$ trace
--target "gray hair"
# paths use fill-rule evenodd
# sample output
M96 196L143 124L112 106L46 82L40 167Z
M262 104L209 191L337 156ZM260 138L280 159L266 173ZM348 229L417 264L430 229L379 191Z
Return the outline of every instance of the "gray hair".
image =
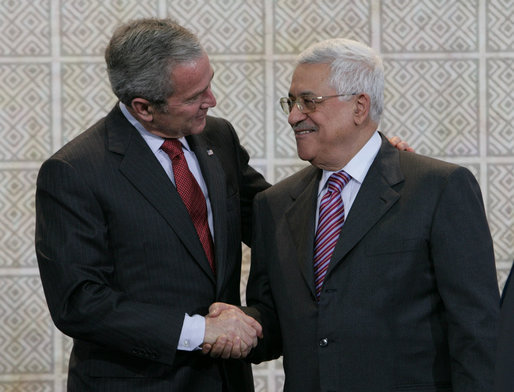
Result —
M331 86L335 88L338 94L351 93L365 93L369 95L371 100L370 109L370 119L378 123L383 110L384 98L383 99L384 87L384 73L382 61L379 55L371 48L357 41L340 38L323 41L313 45L301 53L297 59L297 64L302 64L306 63L317 64L322 63L330 65L331 69L330 82Z
M113 92L124 104L131 105L132 100L137 97L146 99L160 110L165 110L167 100L174 92L174 87L170 77L173 67L181 63L186 63L199 58L205 53L197 37L189 30L169 19L145 18L131 21L118 27L115 31L105 51L105 58L109 78Z

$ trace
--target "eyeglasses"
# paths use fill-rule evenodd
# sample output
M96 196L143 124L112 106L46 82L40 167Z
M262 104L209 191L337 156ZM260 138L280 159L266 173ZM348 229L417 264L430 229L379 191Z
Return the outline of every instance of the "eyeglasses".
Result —
M289 115L295 105L301 113L305 114L310 113L316 110L317 105L321 103L325 100L333 97L350 96L357 95L357 93L347 93L343 94L333 95L328 96L308 97L297 97L294 101L288 97L283 97L279 100L282 111L287 115Z

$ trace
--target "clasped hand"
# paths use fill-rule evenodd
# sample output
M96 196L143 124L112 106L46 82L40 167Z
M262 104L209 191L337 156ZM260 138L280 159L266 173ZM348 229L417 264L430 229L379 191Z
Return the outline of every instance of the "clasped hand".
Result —
M205 318L205 335L202 347L202 352L216 358L220 356L225 359L230 358L242 358L246 357L252 348L256 347L259 338L263 338L261 325L253 318L245 314L242 310L235 306L223 303L213 303L209 309L209 313Z

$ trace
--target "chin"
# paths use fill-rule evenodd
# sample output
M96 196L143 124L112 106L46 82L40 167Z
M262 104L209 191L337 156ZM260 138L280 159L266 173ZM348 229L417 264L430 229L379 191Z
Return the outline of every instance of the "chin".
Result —
M304 153L298 152L298 156L301 160L305 161L309 161L310 162L314 159L313 157L309 155Z
M206 126L206 120L204 119L201 123L192 128L191 133L192 134L198 134L203 132Z
M310 162L313 158L314 160L313 154L311 153L307 150L303 148L297 143L297 153L299 158L304 161L308 161Z

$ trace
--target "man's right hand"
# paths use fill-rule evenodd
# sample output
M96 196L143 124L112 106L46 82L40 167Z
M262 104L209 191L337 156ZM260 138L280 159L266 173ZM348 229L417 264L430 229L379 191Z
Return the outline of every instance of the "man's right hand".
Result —
M236 306L223 303L216 303L210 306L209 313L205 318L205 335L202 350L204 354L210 354L213 358L221 357L225 359L246 357L252 348L256 347L259 338L262 338L262 327L256 320L246 314Z

